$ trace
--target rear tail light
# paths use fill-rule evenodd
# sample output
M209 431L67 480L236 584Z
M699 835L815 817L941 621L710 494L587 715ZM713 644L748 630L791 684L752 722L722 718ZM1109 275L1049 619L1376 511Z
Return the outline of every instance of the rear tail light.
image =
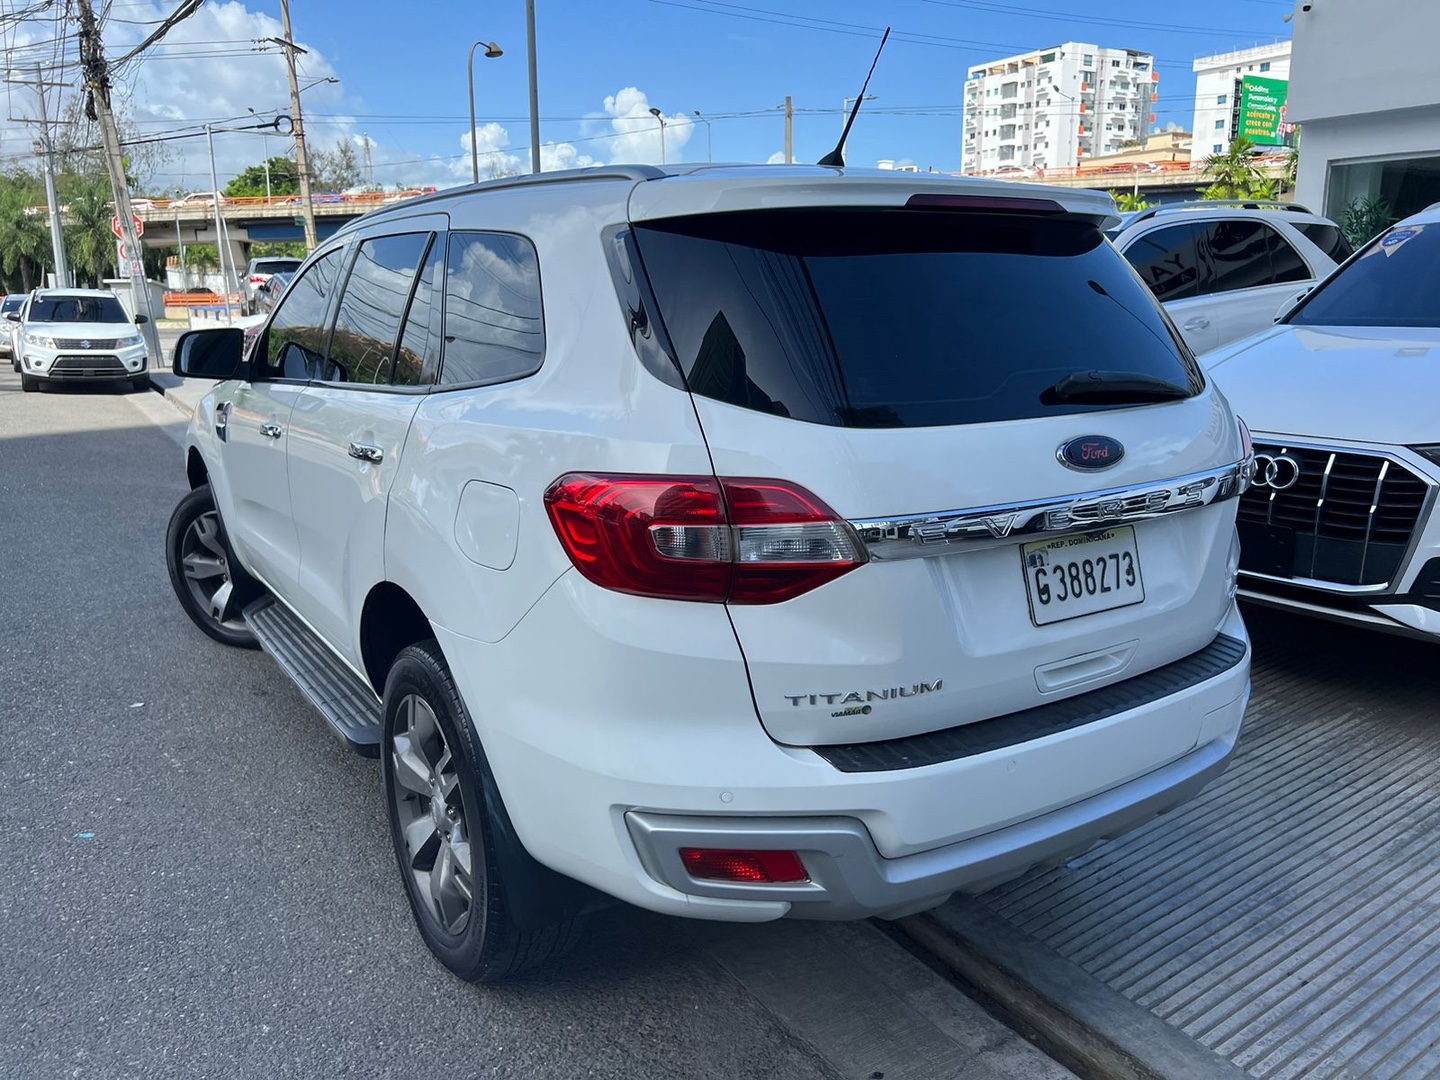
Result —
M822 501L801 487L783 481L736 478L569 474L556 481L546 494L547 512L570 561L587 579L607 589L650 597L720 603L767 604L791 599L843 575L866 562L865 548L851 527Z
M249 284L263 284L267 279L265 275L253 274L249 277Z
M745 883L796 883L808 881L809 876L795 851L740 850L681 848L680 855L688 873L695 879Z

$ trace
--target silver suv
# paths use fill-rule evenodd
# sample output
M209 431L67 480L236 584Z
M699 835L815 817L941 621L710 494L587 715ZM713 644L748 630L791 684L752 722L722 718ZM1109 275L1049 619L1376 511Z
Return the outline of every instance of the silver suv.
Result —
M1271 327L1278 313L1305 294L1352 252L1338 225L1295 203L1203 201L1155 208L1130 215L1109 236L1170 314L1192 351L1199 355Z

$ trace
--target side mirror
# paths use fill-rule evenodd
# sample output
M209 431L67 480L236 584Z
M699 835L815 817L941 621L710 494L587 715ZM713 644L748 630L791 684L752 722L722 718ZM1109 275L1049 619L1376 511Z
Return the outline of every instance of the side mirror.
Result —
M1294 296L1285 301L1280 307L1275 314L1272 321L1277 324L1314 289L1315 285L1310 285Z
M175 346L172 362L172 369L175 375L221 380L236 378L241 371L244 351L244 330L237 328L226 328L195 330L181 335Z
M133 319L133 321L137 326L149 322L148 316L141 314L136 314Z
M18 323L20 320L20 313L17 311L11 311L4 314L5 319L9 321Z

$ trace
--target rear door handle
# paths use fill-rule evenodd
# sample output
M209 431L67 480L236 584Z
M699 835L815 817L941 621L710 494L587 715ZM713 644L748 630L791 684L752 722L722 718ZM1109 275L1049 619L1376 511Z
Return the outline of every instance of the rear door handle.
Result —
M283 433L283 429L281 425L267 422L260 425L259 430L262 436L271 439L279 439Z
M379 463L383 460L383 452L381 448L373 445L351 442L349 446L348 452L351 457L364 462Z
M1195 317L1182 324L1182 329L1192 331L1205 330L1210 324L1210 319L1202 317Z

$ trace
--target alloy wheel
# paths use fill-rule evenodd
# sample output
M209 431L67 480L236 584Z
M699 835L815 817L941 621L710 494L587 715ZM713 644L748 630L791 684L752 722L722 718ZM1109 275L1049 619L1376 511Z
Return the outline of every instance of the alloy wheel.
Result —
M456 762L431 706L422 697L410 693L399 702L393 739L392 760L394 781L391 795L406 847L405 860L419 896L427 900L431 914L446 933L457 936L465 930L473 906L475 887L472 859L471 832L465 813Z
M211 619L219 626L228 630L243 632L248 631L238 607L226 549L222 540L218 513L212 510L196 517L187 528L181 543L181 563L187 587L200 609L208 612Z

